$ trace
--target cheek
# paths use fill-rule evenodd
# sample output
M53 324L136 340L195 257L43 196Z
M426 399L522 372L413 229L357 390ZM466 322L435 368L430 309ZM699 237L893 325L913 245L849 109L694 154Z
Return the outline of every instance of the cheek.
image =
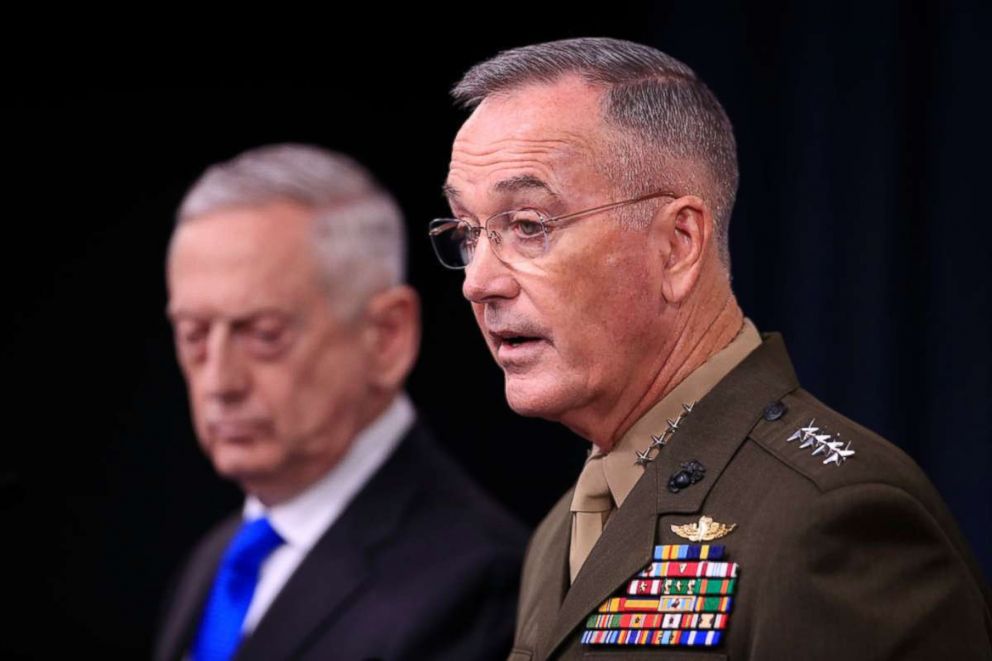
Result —
M321 351L298 370L285 397L289 398L286 409L291 412L292 419L285 422L307 433L318 427L334 424L337 419L346 417L365 392L369 367L364 360L364 355L358 348Z
M255 370L252 389L247 406L252 412L270 419L275 428L275 436L285 436L287 423L295 418L294 404L299 395L297 374L285 365L264 365Z
M549 314L556 332L558 350L570 364L583 365L590 371L595 367L598 371L609 372L614 368L628 369L629 357L642 354L645 343L651 341L653 324L657 321L655 313L657 307L648 284L634 274L619 269L614 274L605 274L598 280L589 279L572 285L565 296L559 296ZM618 278L619 273L625 273L624 277Z
M210 403L211 398L207 395L205 387L195 372L186 372L187 395L192 419L198 435L202 443L206 436L206 421L208 417L208 413L212 406Z

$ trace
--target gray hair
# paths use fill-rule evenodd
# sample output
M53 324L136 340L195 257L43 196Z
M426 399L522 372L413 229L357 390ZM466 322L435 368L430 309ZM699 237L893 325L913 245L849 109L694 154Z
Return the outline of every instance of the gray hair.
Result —
M190 188L177 211L177 227L192 218L227 208L256 207L279 201L294 202L315 211L314 246L318 260L325 272L333 304L343 317L354 316L373 293L402 282L405 277L405 233L401 211L391 195L383 189L368 171L349 157L310 145L278 144L249 149L230 160L210 166Z
M602 100L602 120L612 131L607 162L599 166L617 191L630 198L660 190L699 194L713 209L717 247L721 261L729 271L729 223L739 180L735 139L729 118L711 90L684 63L649 46L611 38L579 38L537 44L505 51L471 68L451 92L455 100L465 108L474 108L488 96L515 91L529 84L552 84L568 74L576 74L592 86L605 88ZM652 216L643 210L651 205L627 207L621 217L627 224L642 225Z

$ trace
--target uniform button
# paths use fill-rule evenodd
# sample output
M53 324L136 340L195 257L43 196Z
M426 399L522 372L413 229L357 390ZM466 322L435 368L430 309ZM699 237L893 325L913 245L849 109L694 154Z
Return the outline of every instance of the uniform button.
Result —
M780 400L767 405L763 412L763 418L767 421L775 421L782 417L787 410L787 408Z

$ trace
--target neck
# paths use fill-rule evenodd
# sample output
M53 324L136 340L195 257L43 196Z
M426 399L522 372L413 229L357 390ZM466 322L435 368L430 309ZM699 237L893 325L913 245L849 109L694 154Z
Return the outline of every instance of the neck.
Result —
M308 454L278 473L239 480L242 490L255 496L268 508L289 501L301 494L318 481L343 460L354 443L357 436L385 412L396 396L396 391L390 392L368 393L357 408L356 415L347 421L337 420L331 429L324 431L344 440L319 443L319 450Z
M634 424L696 369L729 344L739 332L743 322L743 314L727 282L722 285L694 293L691 301L671 308L658 322L669 330L648 355L653 357L640 379L632 381L626 389L610 402L573 423L562 420L573 431L608 452Z

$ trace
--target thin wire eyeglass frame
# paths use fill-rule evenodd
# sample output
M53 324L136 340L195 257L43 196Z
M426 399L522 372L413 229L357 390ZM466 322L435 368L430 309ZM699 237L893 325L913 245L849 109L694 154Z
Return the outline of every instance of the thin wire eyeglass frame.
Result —
M543 212L527 207L504 211L490 216L483 225L473 225L465 220L450 218L438 218L430 221L428 233L436 255L443 266L453 270L464 270L471 262L471 257L462 264L452 263L443 256L447 239L449 243L452 231L459 227L467 228L466 236L473 236L473 242L477 242L480 235L484 230L494 253L501 262L510 265L530 260L530 258L517 254L520 259L508 260L500 254L499 246L503 243L499 232L488 230L489 222L496 218L521 211L532 211L538 216L537 221L541 224L545 247L547 243L547 237L553 227L553 224L586 216L661 197L670 197L676 200L679 196L669 192L655 192L634 198L610 203L554 217L547 217ZM460 255L466 251L459 250ZM474 249L469 254L474 255Z

